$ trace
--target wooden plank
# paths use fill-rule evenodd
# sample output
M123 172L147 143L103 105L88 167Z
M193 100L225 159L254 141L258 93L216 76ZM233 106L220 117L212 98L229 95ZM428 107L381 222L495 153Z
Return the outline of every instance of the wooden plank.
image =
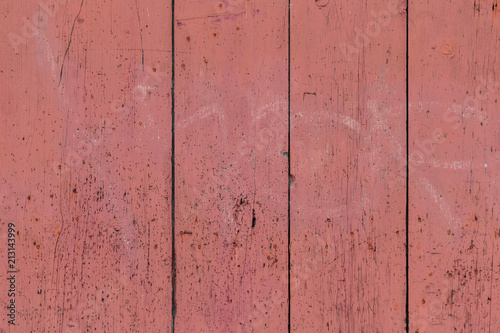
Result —
M225 1L209 3L200 0L176 1L175 14L175 182L176 307L175 332L286 332L288 319L287 272L287 190L288 186L287 165L287 32L287 0Z
M7 223L14 222L18 233L16 239L16 328L9 327L4 309L1 317L0 332L163 332L171 326L171 279L170 162L171 140L170 91L171 45L169 20L171 9L168 4L151 0L110 2L64 1L55 0L43 2L1 2L2 12L7 16L2 22L0 90L2 136L0 178L2 205L0 212L2 239L0 297L1 305L10 302L5 276Z
M405 217L406 192L405 188L406 134L405 115L406 15L404 3L399 1L376 1L364 2L319 0L319 1L291 1L291 152L291 331L299 332L403 332L405 325Z
M500 88L499 69L500 39L500 12L496 2L463 1L452 4L432 1L410 1L409 78L410 123L410 210L409 214L410 232L410 332L496 332L500 326L500 297L498 258L499 215L500 119L498 112Z

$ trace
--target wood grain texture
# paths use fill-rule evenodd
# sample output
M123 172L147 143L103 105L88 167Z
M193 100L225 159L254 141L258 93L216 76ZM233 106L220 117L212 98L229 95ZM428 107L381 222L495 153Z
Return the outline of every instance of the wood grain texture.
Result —
M410 115L409 119L410 199L410 332L498 332L500 323L500 304L498 256L499 218L500 123L498 98L500 94L499 62L500 48L500 13L496 2L463 1L452 4L432 1L410 1L409 87Z
M176 262L177 270L175 331L183 332L287 332L288 311L287 282L287 115L287 2L282 0L230 1L212 1L191 0L176 3L175 14L175 162Z
M2 144L1 148L1 235L6 245L7 223L14 222L19 233L17 239L18 275L17 273L17 327L7 327L7 319L2 310L0 332L170 332L171 320L170 154L171 146L170 94L171 80L170 25L166 24L171 14L170 5L153 1L91 2L81 1L14 2L2 1L2 12L6 17L2 24L0 83ZM7 303L7 288L3 267L7 262L3 244L0 304ZM24 38L20 43L15 38L16 54L11 40L17 36Z
M361 2L327 1L291 1L291 161L291 332L403 332L405 325L405 162L406 158L405 93L405 36L406 16L404 3L396 1L382 1Z
M0 305L0 333L154 332L406 332L412 332L496 332L500 330L499 206L500 188L500 77L500 11L497 1L410 1L392 0L352 1L310 0L179 0L174 3L154 0L92 1L85 0L7 1L0 2L0 199ZM16 225L16 326L8 326L7 239L9 222Z

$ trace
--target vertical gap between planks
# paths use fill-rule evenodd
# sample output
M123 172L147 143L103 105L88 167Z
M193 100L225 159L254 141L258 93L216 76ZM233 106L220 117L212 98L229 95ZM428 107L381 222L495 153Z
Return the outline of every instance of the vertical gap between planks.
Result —
M174 37L175 19L175 0L171 0L171 50L172 48L171 57L172 62L171 73L172 77L171 78L171 227L172 241L171 258L172 300L171 309L172 325L171 332L175 333L176 297L176 263L175 240L175 93L175 41Z
M288 243L288 307L288 332L291 332L291 220L290 216L291 182L291 153L290 149L291 145L290 141L291 135L290 117L291 111L291 74L290 70L291 66L291 37L291 0L288 0L288 74L288 117L288 135L287 139L288 161L288 203L287 207L288 231L288 235L287 239Z
M406 185L406 253L406 304L405 309L406 313L405 320L405 324L406 332L409 332L410 323L409 310L409 290L410 292L409 283L409 0L406 0L406 69Z

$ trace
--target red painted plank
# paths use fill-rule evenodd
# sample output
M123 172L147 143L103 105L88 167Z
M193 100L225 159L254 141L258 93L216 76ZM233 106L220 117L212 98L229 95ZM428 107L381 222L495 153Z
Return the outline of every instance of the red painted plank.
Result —
M463 1L455 3L410 1L410 91L410 213L410 306L411 332L498 332L500 325L500 302L498 256L499 217L500 123L498 97L500 93L499 65L500 43L500 16L496 2Z
M1 315L0 332L167 332L171 324L170 162L171 134L170 103L170 25L166 24L171 14L170 5L151 0L143 1L102 2L53 0L45 2L2 2L2 13L7 16L2 22L1 59L1 124L2 136L0 177L2 204L0 212L2 241L7 244L7 223L14 222L18 233L16 240L16 312L16 328L9 328L4 310ZM2 245L1 260L0 304L9 302L5 277L6 247ZM32 26L25 18L42 20ZM16 43L17 54L11 44Z
M405 325L405 164L406 156L405 131L405 36L406 16L403 1L381 1L361 2L327 1L292 1L291 6L291 213L291 328L293 332L403 332Z
M230 1L209 2L198 0L176 2L175 15L175 147L175 194L176 264L177 268L175 328L177 332L287 332L288 311L287 286L287 116L287 2L282 0Z

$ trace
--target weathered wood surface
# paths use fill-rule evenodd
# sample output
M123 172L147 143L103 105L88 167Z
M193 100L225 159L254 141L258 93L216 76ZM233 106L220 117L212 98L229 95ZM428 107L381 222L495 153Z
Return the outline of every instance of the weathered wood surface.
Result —
M177 332L286 332L288 325L288 246L287 195L288 191L287 152L288 41L287 2L282 0L232 1L208 2L199 0L177 2L175 12L175 172L176 305L175 327Z
M498 332L500 325L500 302L498 256L499 219L500 123L498 99L500 95L499 61L500 49L500 12L496 2L463 1L452 4L439 1L410 1L409 51L409 134L410 184L409 188L410 262L410 332Z
M291 330L297 332L403 332L405 325L405 216L406 194L405 186L406 134L405 117L406 15L404 3L396 1L376 1L365 3L346 1L292 1L291 8L291 264Z
M58 0L14 2L1 1L0 42L0 238L0 332L404 332L408 324L408 332L496 332L500 330L498 249L499 221L500 120L498 115L500 15L497 2L409 1L408 16L405 1L252 0L182 1L129 0L119 1ZM16 225L16 326L8 326L8 231L9 222Z
M17 239L17 327L7 326L6 310L1 310L1 332L168 332L171 325L171 264L170 179L171 121L170 117L171 45L169 18L171 14L170 4L153 0L109 2L46 1L45 8L35 2L2 1L2 16L2 26L0 82L1 98L1 233L2 237L0 299L2 306L7 303L6 265L7 223L14 222L19 233ZM25 38L15 52L10 39L16 35Z

